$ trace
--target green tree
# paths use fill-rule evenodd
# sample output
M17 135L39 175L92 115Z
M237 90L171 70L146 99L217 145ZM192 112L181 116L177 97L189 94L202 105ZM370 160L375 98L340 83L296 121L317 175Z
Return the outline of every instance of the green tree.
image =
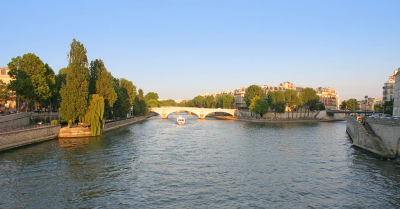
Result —
M256 100L255 103L253 110L253 111L255 114L259 114L262 118L268 111L269 107L268 100L265 98L260 98Z
M267 97L268 99L269 107L274 111L275 115L275 119L277 113L284 113L285 111L286 105L285 100L285 96L283 91L269 91Z
M138 91L138 95L135 97L133 107L133 114L137 116L143 115L147 115L149 111L147 107L146 103L144 99L144 94L142 89L139 89Z
M147 100L146 103L148 107L158 107L159 105L158 101L154 99L149 99L151 100Z
M205 95L204 103L204 107L208 108L212 108L215 107L215 100L214 96L210 95L206 96Z
M144 98L146 102L150 100L154 100L158 101L159 97L157 93L154 92L150 92L146 94Z
M259 96L258 96L256 96L252 98L250 103L249 108L248 106L250 112L253 113L255 113L256 102L261 99L260 98Z
M9 98L8 92L10 91L8 89L6 83L4 83L1 79L0 82L0 103L5 103Z
M81 122L85 115L88 103L88 85L89 71L88 66L87 51L84 46L80 42L73 39L71 45L71 49L68 55L69 61L66 79L66 83L61 89L60 93L62 98L60 112L61 117L65 120L74 121L78 118Z
M387 114L392 115L393 113L393 106L394 100L390 100L392 101L385 101L383 105L384 114Z
M15 91L17 95L22 97L26 102L31 103L34 101L39 101L42 106L44 106L49 103L49 99L51 96L51 87L54 83L54 73L48 65L46 66L39 57L32 53L27 53L22 56L14 57L8 65L9 69L10 69L9 74L14 80L11 81L9 85L9 89Z
M90 65L90 72L89 89L89 93L92 94L98 94L104 98L106 106L113 107L114 104L117 98L117 94L114 87L114 78L111 73L106 70L104 63L101 59L97 59L93 61L92 61Z
M347 104L345 100L341 102L343 103L340 104L340 110L346 110L347 109L346 105L347 107Z
M288 89L284 92L285 100L285 102L286 104L289 108L292 113L292 120L293 118L293 111L296 107L298 102L298 97L297 92L296 90ZM289 110L288 112L288 119L289 117Z
M197 96L192 100L193 102L193 106L196 107L204 107L205 98L202 96Z
M352 110L350 111L359 110L359 108L358 101L356 99L352 98L352 99L347 100L345 104L346 104L346 110Z
M130 81L123 78L121 78L120 81L120 88L126 89L127 94L129 99L129 103L131 107L133 105L133 101L136 95L136 86Z
M117 93L117 99L114 104L113 109L114 117L121 118L126 118L127 115L131 108L131 106L129 102L129 96L127 90L124 88L119 88L118 92Z
M247 105L249 107L250 104L252 99L257 96L261 98L264 98L265 96L265 94L262 88L256 85L251 85L246 89L244 98Z
M311 88L304 88L300 93L299 98L300 102L300 106L304 107L307 111L308 117L309 115L309 113L313 105L313 104L317 103L318 100L319 102L319 98L315 90Z
M89 108L88 106L87 111L83 119L83 122L90 125L92 136L96 136L101 135L102 131L104 127L103 114L104 116L104 101L103 97L97 94L92 94L91 96Z
M176 106L178 105L174 100L170 99L166 100L163 100L159 101L159 106Z
M222 96L223 102L222 108L228 109L233 108L234 98L232 95L226 95L228 94Z

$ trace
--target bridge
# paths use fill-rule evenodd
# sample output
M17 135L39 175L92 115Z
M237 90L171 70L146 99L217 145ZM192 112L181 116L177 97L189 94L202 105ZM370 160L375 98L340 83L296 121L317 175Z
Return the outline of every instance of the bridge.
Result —
M176 107L171 106L167 107L158 107L150 108L150 111L158 114L164 119L168 118L168 115L175 112L188 112L192 113L196 115L201 119L203 119L208 115L212 113L220 112L229 114L233 116L235 116L235 114L237 110L235 109L230 109L212 108L208 108L188 107Z

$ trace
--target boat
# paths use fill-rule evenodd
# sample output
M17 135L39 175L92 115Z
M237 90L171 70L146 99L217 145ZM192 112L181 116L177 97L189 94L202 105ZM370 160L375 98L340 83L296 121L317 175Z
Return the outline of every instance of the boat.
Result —
M178 125L184 125L185 123L185 118L181 116L179 116L176 121Z

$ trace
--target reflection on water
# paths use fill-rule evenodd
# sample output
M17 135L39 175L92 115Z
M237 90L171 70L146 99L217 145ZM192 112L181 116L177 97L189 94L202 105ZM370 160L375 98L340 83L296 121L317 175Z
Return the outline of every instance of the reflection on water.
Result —
M400 207L400 167L392 162L380 159L369 153L352 147L345 133L345 123L311 123L269 124L207 119L198 121L195 116L185 116L188 120L184 126L177 125L175 119L176 115L170 115L170 119L162 119L155 117L147 121L118 129L107 133L102 136L76 139L60 139L6 152L0 154L0 208L30 207L45 208L109 207L118 208L196 208L200 207L219 208L255 207L284 208L312 207L317 208L337 207L360 208L370 207L375 208Z

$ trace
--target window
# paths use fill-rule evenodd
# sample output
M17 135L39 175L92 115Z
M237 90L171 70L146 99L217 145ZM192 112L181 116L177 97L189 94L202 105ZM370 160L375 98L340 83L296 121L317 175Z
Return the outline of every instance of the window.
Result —
M6 75L6 69L1 69L1 75Z

